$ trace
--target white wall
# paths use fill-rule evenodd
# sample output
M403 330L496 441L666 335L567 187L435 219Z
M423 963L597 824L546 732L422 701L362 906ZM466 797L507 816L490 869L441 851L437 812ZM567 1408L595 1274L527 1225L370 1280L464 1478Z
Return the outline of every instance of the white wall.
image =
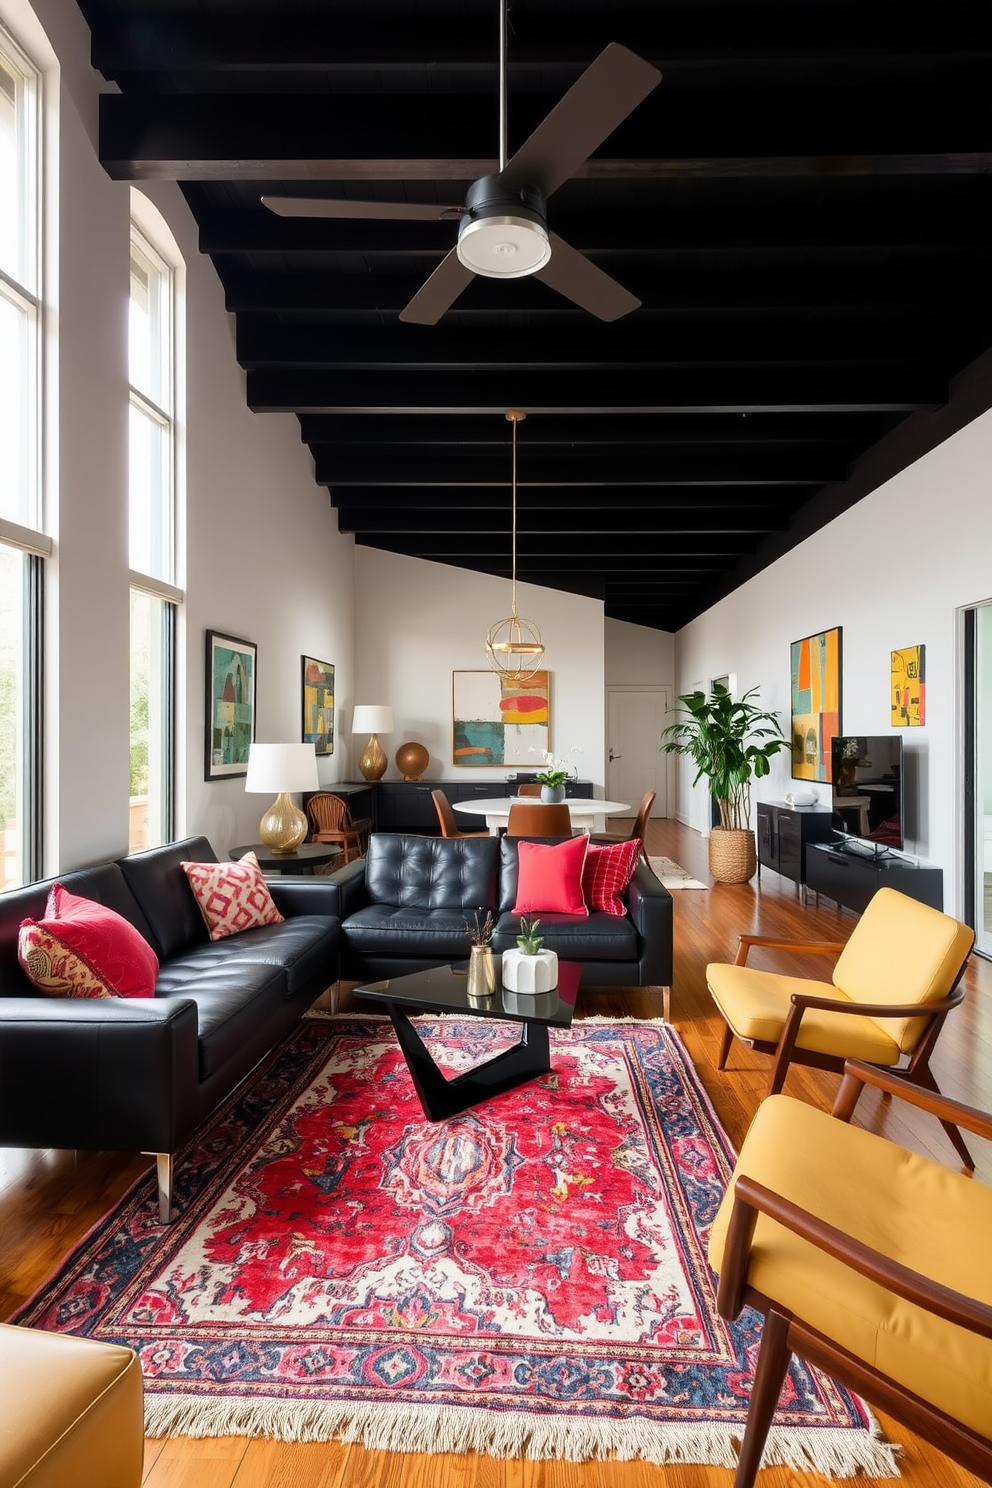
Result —
M605 674L606 686L635 686L652 687L673 685L675 677L675 635L670 632L662 632L608 617L605 621Z
M110 181L96 158L96 94L107 85L88 67L88 38L77 9L61 0L37 0L36 14L64 68L56 69L22 0L0 0L0 16L34 58L51 67L51 92L60 117L50 131L58 162L49 256L59 269L47 287L51 329L46 396L46 499L57 550L49 574L46 650L46 874L127 851L128 833L127 309L129 290L130 184ZM299 740L302 714L301 654L336 664L337 697L349 713L354 693L353 622L353 540L340 535L326 493L316 487L297 421L288 415L252 415L246 407L243 375L235 360L233 328L212 263L198 252L195 225L176 185L158 183L147 188L185 257L187 312L187 599L180 616L181 736L179 740L180 833L205 831L219 852L255 836L265 801L244 793L243 779L204 782L204 631L216 628L258 643L257 738ZM348 775L343 752L320 762L321 780L327 784Z
M702 678L736 670L739 693L757 684L765 707L778 711L787 727L790 713L789 642L838 624L843 627L842 719L845 732L887 733L890 724L889 677L891 651L923 642L927 648L927 726L901 730L906 752L908 850L944 868L944 904L952 914L962 906L961 705L960 609L992 597L992 411L966 426L684 629L677 637L678 689L683 692ZM780 799L791 784L788 755L773 760L773 774L759 789L762 799ZM690 809L683 795L678 809L684 817Z
M452 670L488 668L483 645L490 626L510 611L510 583L506 580L360 546L356 548L356 675L360 680L355 702L391 704L397 732L381 741L390 761L385 778L400 778L394 762L395 751L402 742L419 741L431 751L428 778L452 777ZM577 744L583 752L573 756L579 776L604 785L604 630L602 601L519 583L517 612L537 623L546 647L546 664L551 674L551 750L561 756ZM459 778L503 781L508 768L458 769ZM353 770L366 739L350 740Z

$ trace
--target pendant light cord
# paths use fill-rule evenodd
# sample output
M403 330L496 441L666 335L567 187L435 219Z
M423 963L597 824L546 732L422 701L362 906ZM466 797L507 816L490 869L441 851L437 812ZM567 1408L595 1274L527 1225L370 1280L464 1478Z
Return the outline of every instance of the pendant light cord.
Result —
M517 421L513 419L512 428L512 560L511 583L511 613L515 621L517 616L516 595L517 528Z

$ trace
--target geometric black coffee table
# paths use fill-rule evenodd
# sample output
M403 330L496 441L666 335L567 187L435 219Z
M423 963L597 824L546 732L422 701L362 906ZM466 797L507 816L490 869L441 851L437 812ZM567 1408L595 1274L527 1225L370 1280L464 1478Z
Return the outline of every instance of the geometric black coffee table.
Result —
M496 990L492 998L468 998L466 964L439 967L356 987L354 996L385 1003L427 1120L443 1120L551 1070L547 1027L570 1027L582 968L577 964L559 960L559 986L553 991L537 995L518 995L500 986L500 958L496 956ZM516 1045L471 1070L449 1079L441 1072L407 1014L407 1008L419 1011L446 1012L521 1023L521 1039Z

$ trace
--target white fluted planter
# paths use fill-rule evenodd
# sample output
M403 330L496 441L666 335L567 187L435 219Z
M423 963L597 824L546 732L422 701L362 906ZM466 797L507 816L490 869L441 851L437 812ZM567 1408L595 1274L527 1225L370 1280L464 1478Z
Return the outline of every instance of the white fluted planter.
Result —
M518 949L509 949L502 954L502 984L517 994L537 994L547 992L555 988L558 980L558 958L555 952L543 949L535 955L529 955Z

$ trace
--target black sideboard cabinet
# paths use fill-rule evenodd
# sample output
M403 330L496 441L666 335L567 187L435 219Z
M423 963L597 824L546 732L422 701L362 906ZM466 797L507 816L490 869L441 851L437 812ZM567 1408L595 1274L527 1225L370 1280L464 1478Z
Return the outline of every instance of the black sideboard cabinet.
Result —
M354 818L370 818L376 831L415 833L419 835L440 835L439 823L431 792L441 789L454 806L457 824L465 831L484 830L484 818L458 813L457 804L466 800L503 798L514 794L516 785L532 780L534 776L520 773L513 780L477 781L455 780L388 781L336 783L327 787L327 791L345 799ZM571 780L566 783L566 796L574 798L592 799L593 782L581 780ZM304 794L304 810L311 793Z
M875 892L884 885L939 910L943 909L942 868L898 856L868 856L856 851L844 851L827 843L811 844L807 859L807 888L818 896L822 894L856 913L862 913Z
M767 867L796 883L803 903L808 880L807 848L810 844L830 842L833 836L831 811L820 807L795 807L783 802L758 802L757 807L757 854L759 866Z
M504 798L514 793L515 784L523 783L527 777L518 776L516 782L498 781L431 780L415 781L379 781L375 787L376 803L375 824L378 831L407 832L425 835L439 835L440 829L431 793L435 790L442 790L453 806L457 823L464 831L481 831L486 823L479 816L458 814L458 802L473 800ZM593 798L592 781L569 781L566 787L566 795L577 798Z

